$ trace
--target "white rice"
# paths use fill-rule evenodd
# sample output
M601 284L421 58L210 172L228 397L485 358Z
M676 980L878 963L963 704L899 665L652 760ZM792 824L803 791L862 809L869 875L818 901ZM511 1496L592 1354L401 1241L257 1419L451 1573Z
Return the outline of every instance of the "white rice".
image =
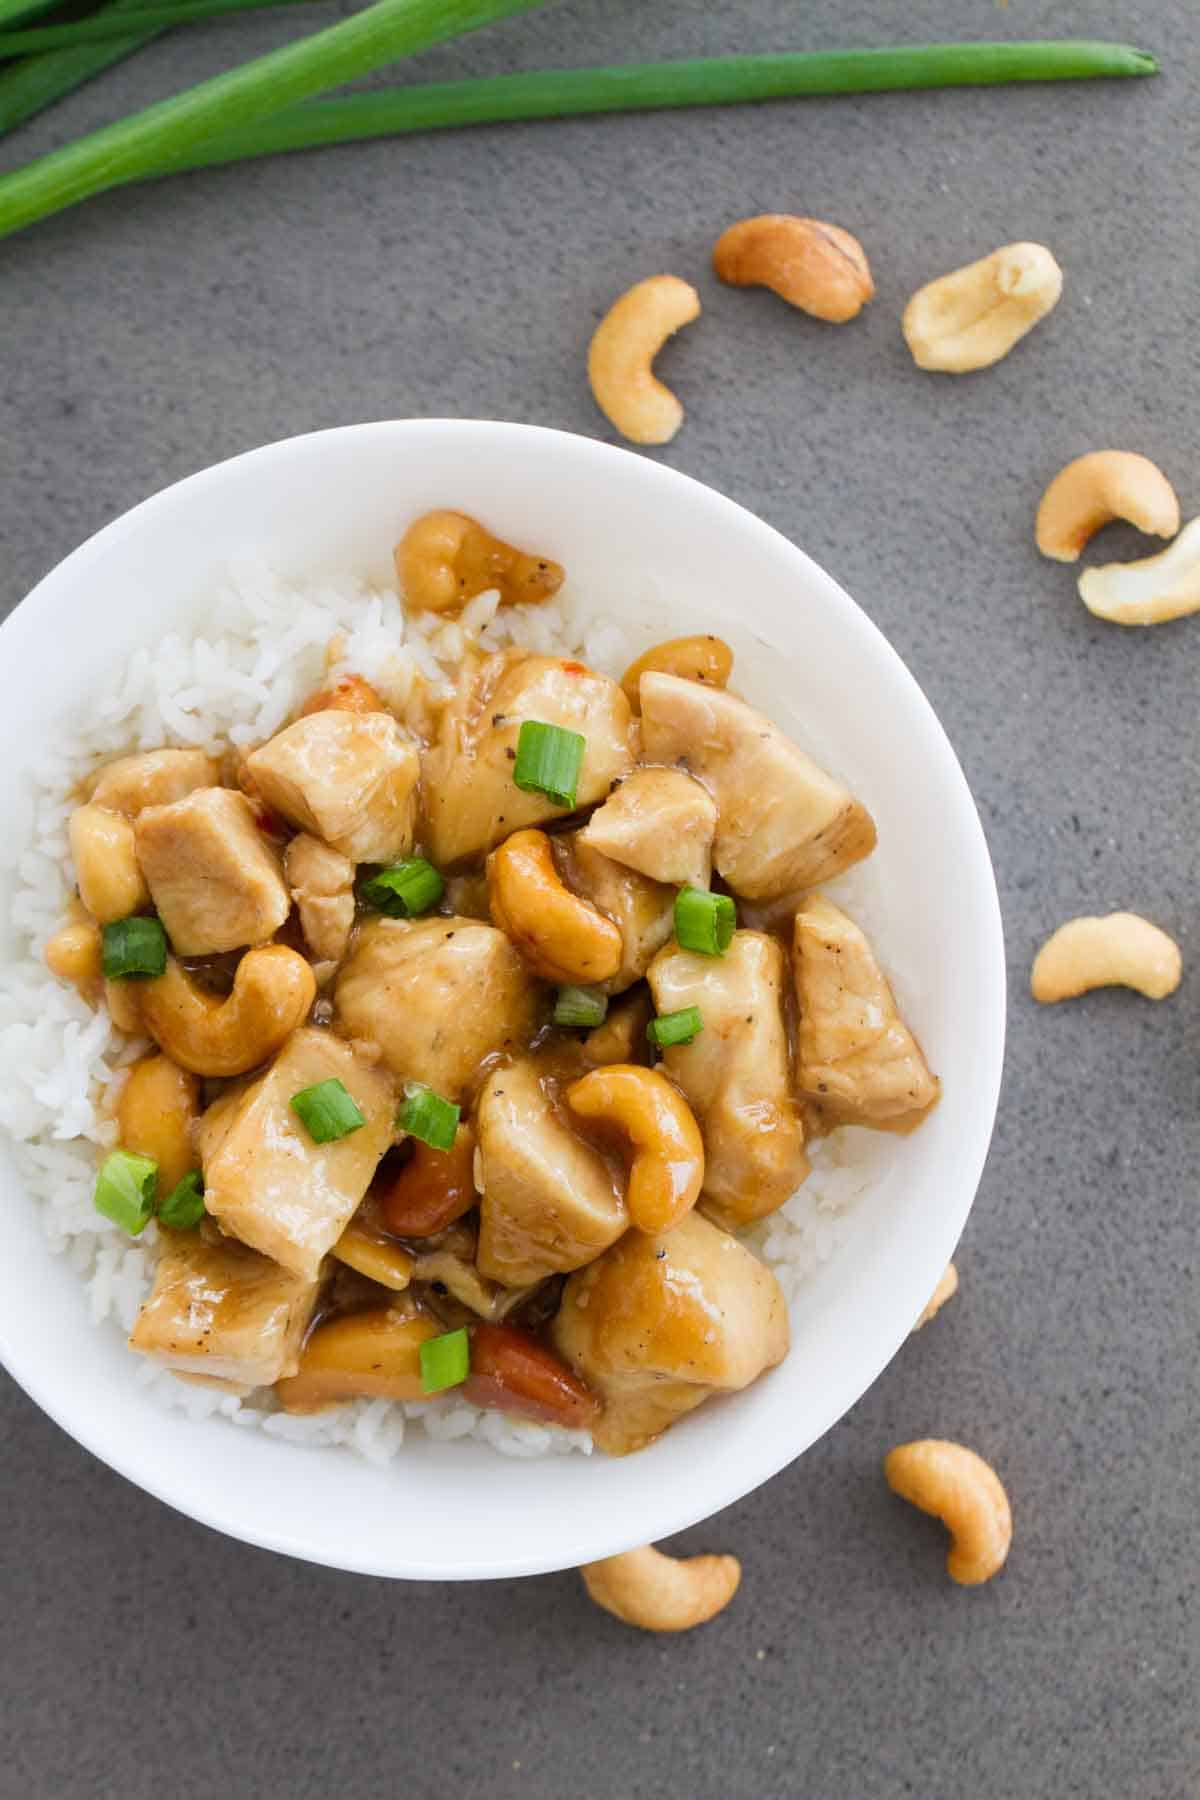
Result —
M96 682L92 707L72 714L73 732L55 731L54 746L28 772L26 831L17 833L0 868L0 899L10 889L8 958L0 968L0 1128L12 1142L18 1173L42 1220L50 1250L64 1255L81 1280L91 1319L100 1328L127 1335L150 1287L158 1248L153 1224L135 1243L93 1210L96 1154L116 1141L110 1113L127 1065L146 1050L145 1041L129 1039L46 971L40 954L72 894L66 831L73 789L100 761L118 754L170 744L218 749L265 740L328 674L360 673L394 706L402 708L418 675L441 687L473 637L487 650L517 643L541 652L573 655L616 676L659 631L629 634L566 589L552 604L498 611L497 594L479 595L454 623L425 614L407 620L397 595L348 581L296 587L250 562L238 566L204 609L205 631L191 639L172 632L151 649L138 649L110 683ZM266 1390L243 1399L182 1381L130 1351L131 1376L159 1402L196 1418L220 1414L237 1426L308 1444L343 1444L374 1463L388 1463L413 1425L437 1440L482 1439L504 1454L523 1458L592 1447L588 1433L568 1433L482 1410L453 1397L420 1405L362 1399L309 1418L284 1415ZM781 1211L755 1229L751 1241L773 1266L790 1301L844 1240L848 1213L872 1181L879 1140L863 1131L842 1131L814 1146L812 1175Z

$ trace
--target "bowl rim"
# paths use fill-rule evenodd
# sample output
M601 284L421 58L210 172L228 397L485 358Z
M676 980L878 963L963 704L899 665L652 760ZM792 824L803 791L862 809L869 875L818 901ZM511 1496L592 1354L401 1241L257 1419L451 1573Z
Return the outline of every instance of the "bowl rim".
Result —
M16 659L23 639L36 632L37 602L46 592L77 581L92 559L137 532L144 517L183 494L194 495L236 477L236 472L336 441L409 432L460 435L479 433L528 441L551 440L560 453L605 465L636 463L648 487L697 493L738 529L797 564L826 607L881 652L940 744L950 782L959 792L962 825L973 845L971 877L981 911L980 960L991 1025L986 1058L971 1073L976 1097L974 1139L959 1157L960 1203L937 1235L950 1257L974 1201L993 1135L1003 1072L1007 1002L1006 964L999 896L982 822L959 759L932 705L905 661L849 593L799 546L739 502L683 471L575 432L513 421L417 417L366 421L282 438L211 464L152 493L96 531L50 569L0 623L0 655ZM72 1415L67 1399L22 1350L0 1315L0 1363L37 1406L81 1446L121 1476L182 1514L235 1539L324 1566L391 1578L432 1579L502 1578L572 1566L558 1551L550 1561L529 1556L461 1563L446 1569L399 1557L384 1565L350 1546L341 1557L289 1530L260 1530L240 1519L233 1496L226 1505L196 1503L175 1464L149 1454L144 1439L113 1444L101 1420ZM761 1433L757 1456L725 1460L724 1478L707 1480L700 1501L674 1503L669 1521L649 1534L657 1538L680 1532L749 1494L811 1448L847 1413L886 1369L906 1336L904 1328L872 1371L820 1410L818 1427L798 1450L784 1435L778 1443ZM647 1541L641 1524L633 1533L616 1523L599 1547L588 1541L590 1560Z

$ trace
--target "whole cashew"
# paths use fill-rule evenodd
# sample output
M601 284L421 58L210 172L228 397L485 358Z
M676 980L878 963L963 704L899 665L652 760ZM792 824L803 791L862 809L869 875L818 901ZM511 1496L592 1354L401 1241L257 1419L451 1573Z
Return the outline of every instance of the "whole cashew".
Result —
M596 984L612 978L621 966L623 951L621 932L611 920L564 885L555 866L549 837L539 830L527 829L514 833L487 858L488 897L494 922L505 932L538 975L561 984Z
M150 894L136 856L134 827L126 816L89 802L75 810L69 822L68 835L80 897L87 910L102 926L130 916L150 904Z
M679 1559L648 1546L584 1565L579 1571L591 1600L623 1622L652 1632L680 1632L708 1622L730 1603L742 1578L740 1563L731 1555L703 1555Z
M1035 243L1014 243L922 287L910 300L902 317L902 332L917 365L925 369L946 372L968 372L989 366L1006 356L1020 339L1056 305L1062 290L1063 273L1049 250Z
M659 1071L627 1063L607 1065L593 1070L566 1089L565 1101L575 1117L616 1130L626 1137L633 1151L626 1201L633 1226L652 1236L668 1231L696 1204L704 1179L705 1162L703 1141L695 1118L679 1090Z
M726 686L733 664L733 652L725 641L711 633L671 639L650 647L626 669L620 683L635 713L640 712L640 679L645 672L663 673L721 688Z
M845 322L856 316L875 291L866 255L857 238L839 226L814 219L782 214L766 214L747 218L729 227L718 240L713 251L713 267L720 280L739 286L766 286L791 304L817 318L831 322Z
M1183 617L1200 610L1200 518L1192 520L1166 550L1148 558L1126 563L1114 563L1087 569L1078 580L1079 593L1090 611L1096 616L1113 623L1129 626L1150 625Z
M1034 999L1045 1004L1061 1001L1104 986L1127 986L1152 999L1164 999L1178 987L1182 976L1182 957L1178 946L1168 934L1139 915L1119 911L1102 917L1080 916L1059 927L1039 950L1032 968L1031 989Z
M424 515L411 524L394 550L395 564L401 589L411 607L437 612L460 609L478 594L498 588L503 604L544 602L556 593L565 579L565 570L556 562L524 552L494 536L467 514L439 509Z
M1148 534L1171 538L1180 530L1180 506L1170 483L1153 462L1137 453L1108 450L1086 453L1067 464L1046 487L1036 514L1035 537L1037 548L1050 559L1074 563L1093 534L1115 518L1125 520Z
M615 427L631 442L650 445L665 444L675 436L685 415L681 403L652 373L653 358L671 335L701 314L699 295L689 283L666 273L637 283L617 300L592 335L588 361L589 382L597 405Z
M939 1279L929 1300L913 1326L913 1332L918 1331L935 1317L944 1305L948 1301L956 1294L959 1284L959 1278L955 1264L950 1262Z
M130 1071L116 1109L121 1148L152 1158L158 1164L158 1193L164 1198L188 1172L199 1167L199 1157L194 1146L192 1128L200 1113L200 1086L196 1075L181 1068L166 1055L152 1055L137 1062Z
M1010 1505L1003 1486L992 1467L966 1446L945 1440L925 1439L899 1446L889 1452L883 1464L888 1487L924 1512L941 1518L953 1537L945 1566L952 1579L963 1585L978 1585L990 1579L1004 1564L1011 1544L1012 1522Z
M224 999L201 990L173 957L169 957L164 975L138 983L138 1006L142 1025L174 1062L196 1074L226 1078L249 1071L270 1058L306 1016L315 998L316 984L310 965L302 956L280 944L249 950L238 964L231 993Z

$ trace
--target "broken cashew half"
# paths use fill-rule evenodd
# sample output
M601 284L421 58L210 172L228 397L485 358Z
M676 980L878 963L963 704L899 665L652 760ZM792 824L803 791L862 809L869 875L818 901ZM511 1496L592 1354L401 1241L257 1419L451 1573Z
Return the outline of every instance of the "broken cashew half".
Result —
M888 1453L883 1464L888 1487L922 1511L940 1518L952 1535L946 1565L950 1578L963 1585L980 1585L997 1573L1007 1559L1012 1537L1011 1508L1004 1488L992 1467L968 1447L946 1440L926 1439L899 1446Z
M703 1183L705 1166L703 1141L695 1117L679 1090L657 1070L620 1062L595 1069L567 1088L566 1105L577 1118L620 1133L633 1148L626 1201L633 1226L650 1235L670 1231L696 1203Z
M1182 974L1182 957L1177 943L1164 931L1141 916L1123 911L1103 916L1080 916L1059 927L1039 950L1032 968L1031 989L1035 1001L1051 1004L1105 986L1127 986L1154 1000L1166 998L1178 987Z
M830 322L845 322L856 316L875 291L866 255L859 241L842 227L810 218L779 214L764 214L742 220L726 229L713 248L713 267L720 280L736 286L765 286L794 306L819 319Z
M238 964L231 993L225 999L202 991L175 959L169 957L164 975L139 983L136 997L141 1024L178 1067L209 1077L229 1077L249 1071L270 1058L306 1016L315 998L316 985L311 966L302 956L280 944L249 950Z
M913 1326L913 1332L918 1331L935 1317L940 1310L957 1292L959 1285L959 1278L955 1264L950 1262L939 1279L932 1295Z
M487 860L488 897L494 921L511 939L537 975L564 984L598 984L617 974L624 954L620 929L594 906L565 887L554 862L550 840L542 831L527 829L512 834Z
M1002 359L1028 331L1054 308L1062 292L1063 273L1049 249L1035 243L1015 243L925 285L911 298L903 314L902 332L917 365L924 369L943 372L969 372L987 367Z
M1138 453L1104 450L1085 454L1068 463L1047 486L1038 508L1035 526L1036 546L1043 555L1064 562L1075 562L1093 534L1111 521L1121 519L1149 534L1172 539L1180 528L1179 503L1169 481L1152 461Z
M729 1555L702 1555L681 1559L671 1557L651 1545L582 1566L580 1573L591 1600L623 1622L652 1632L680 1632L708 1622L730 1604L742 1577L739 1560Z
M676 331L699 316L701 309L698 293L689 283L665 273L638 282L615 302L592 336L588 360L589 382L598 407L623 436L636 444L663 445L675 436L684 418L684 409L674 394L654 376L651 365L661 347Z
M1126 626L1151 625L1176 619L1200 611L1200 517L1191 521L1167 549L1151 557L1126 563L1115 563L1089 568L1079 577L1079 594L1095 617Z

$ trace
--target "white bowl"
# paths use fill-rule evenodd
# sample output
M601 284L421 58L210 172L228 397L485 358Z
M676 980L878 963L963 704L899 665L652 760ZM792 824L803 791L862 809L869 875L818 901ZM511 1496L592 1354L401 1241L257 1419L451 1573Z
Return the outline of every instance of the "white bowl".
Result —
M934 713L900 659L850 598L802 552L732 501L650 460L571 435L505 423L401 420L295 438L228 461L165 490L101 531L51 573L0 630L6 701L0 720L0 840L21 830L21 774L73 699L109 677L116 657L184 622L232 556L255 551L288 571L380 569L409 517L443 504L480 514L502 536L543 548L636 629L719 630L735 643L739 688L843 775L872 809L880 830L874 864L887 914L886 954L945 1097L915 1136L883 1141L882 1176L852 1214L848 1240L801 1292L787 1361L741 1396L706 1405L646 1451L625 1459L571 1455L521 1463L474 1442L438 1444L414 1433L390 1467L373 1467L346 1451L302 1448L224 1422L163 1413L138 1386L118 1333L89 1326L80 1281L48 1249L6 1156L0 1163L0 1356L33 1399L79 1442L135 1483L206 1524L258 1545L345 1569L408 1578L491 1578L555 1570L667 1536L735 1501L800 1455L856 1401L904 1340L959 1239L985 1160L998 1096L1004 1035L1004 959L997 895L984 837L964 776Z

